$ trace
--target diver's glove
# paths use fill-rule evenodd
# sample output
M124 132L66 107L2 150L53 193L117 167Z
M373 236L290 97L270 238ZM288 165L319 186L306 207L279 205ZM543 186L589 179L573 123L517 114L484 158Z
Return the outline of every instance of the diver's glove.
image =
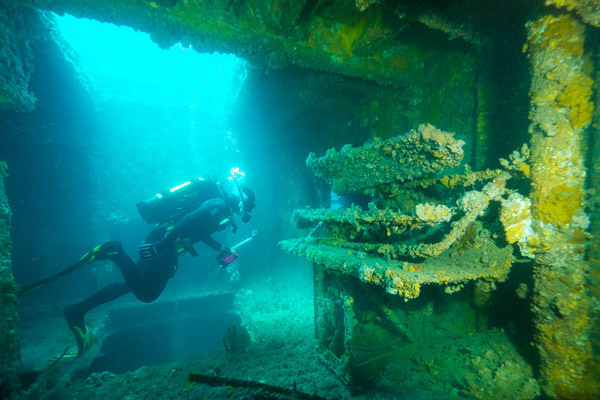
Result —
M217 260L219 265L224 268L227 267L230 262L226 262L228 261L226 259L232 255L231 249L229 247L223 246L222 246L218 256L217 255Z
M146 259L150 259L156 257L159 251L159 244L144 243L139 246L139 254L141 258Z

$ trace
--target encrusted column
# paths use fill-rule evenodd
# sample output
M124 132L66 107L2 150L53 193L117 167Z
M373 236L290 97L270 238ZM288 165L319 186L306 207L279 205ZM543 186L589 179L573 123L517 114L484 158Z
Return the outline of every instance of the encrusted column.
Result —
M584 131L591 122L593 107L591 99L593 82L590 76L590 71L584 63L584 26L571 15L545 15L527 24L528 38L527 49L532 68L531 103L530 113L532 201L535 237L530 244L536 248L534 306L535 320L537 329L536 342L541 358L541 382L546 395L558 399L596 399L600 397L598 367L594 363L591 341L593 301L585 286L589 267L585 259L589 220L585 212L585 154Z
M590 264L591 282L591 293L597 303L600 303L600 53L595 54L595 104L594 121L592 127L588 132L590 139L590 148L588 160L589 172L587 181L591 189L587 204L590 210L590 217L591 221L590 230L592 237L588 251L588 259ZM600 365L600 316L596 314L593 330L592 344L596 358L596 365Z
M11 248L10 229L11 213L5 193L4 180L6 173L6 166L5 162L0 162L0 398L10 398L10 393L16 389L17 376L16 376L19 357L18 348L18 340L16 322L17 317L16 306L16 287L13 279L10 252Z

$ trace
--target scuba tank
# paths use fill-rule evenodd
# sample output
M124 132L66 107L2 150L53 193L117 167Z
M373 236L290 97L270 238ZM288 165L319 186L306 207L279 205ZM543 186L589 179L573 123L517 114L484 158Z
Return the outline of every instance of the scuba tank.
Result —
M196 178L161 192L147 199L136 204L138 212L143 219L148 223L162 223L170 220L174 220L188 212L198 207L205 201L212 198L225 198L218 184L212 180L206 180L202 178Z

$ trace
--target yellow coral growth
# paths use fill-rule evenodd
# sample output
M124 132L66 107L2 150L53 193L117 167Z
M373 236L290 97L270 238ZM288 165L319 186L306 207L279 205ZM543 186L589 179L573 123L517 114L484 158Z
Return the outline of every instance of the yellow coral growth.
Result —
M583 42L579 40L566 41L565 38L578 37L582 37L584 28L583 25L578 23L572 18L562 16L556 17L549 15L537 21L539 29L543 29L542 36L536 36L536 43L529 42L531 44L538 45L548 48L561 48L566 54L576 58L583 54Z
M530 174L531 174L530 170L530 166L526 163L523 162L523 163L518 164L518 168L523 174L526 178L530 178Z
M551 386L545 388L551 390L555 396L561 399L584 400L594 400L600 391L600 386L597 379L598 366L594 365L593 358L589 358L585 352L576 351L562 343L561 336L569 336L569 328L559 323L551 324L539 325L537 338L542 346L542 351L546 354L552 354L551 358L546 358L545 361L549 374L546 379ZM581 340L581 346L590 346L589 341ZM582 320L589 321L586 314L580 316ZM565 373L566 369L570 369L571 375ZM585 327L579 327L574 331L578 331ZM577 385L573 380L575 376Z
M568 186L566 183L549 189L540 191L537 206L537 214L541 221L550 224L558 223L564 226L568 224L575 213L582 208L583 193L579 188Z
M423 204L418 204L415 210L416 216L422 221L432 225L436 225L442 222L449 222L452 216L452 211L447 207L443 205L436 205L428 203Z
M348 25L343 25L340 29L339 33L340 35L341 47L347 54L352 55L353 45L363 32L365 28L366 23L366 19L362 18L361 20L352 26Z
M391 294L397 294L404 295L405 300L418 297L420 293L420 284L415 282L410 282L409 280L399 277L395 277L389 285L386 291Z
M524 255L529 256L533 255L533 250L529 244L529 239L533 236L531 212L531 204L530 200L516 193L512 193L507 200L502 200L502 207L500 215L500 219L504 226L505 230L506 240L510 243L518 243Z
M593 104L590 100L592 93L593 80L585 74L578 74L567 82L567 86L562 93L558 95L557 102L559 106L569 108L568 116L574 128L585 128L591 121L593 110Z

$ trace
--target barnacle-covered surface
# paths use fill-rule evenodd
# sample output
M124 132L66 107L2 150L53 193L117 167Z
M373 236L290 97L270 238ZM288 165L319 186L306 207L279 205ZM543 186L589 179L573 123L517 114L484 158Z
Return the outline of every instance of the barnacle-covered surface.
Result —
M13 278L11 258L10 257L12 244L10 235L11 219L12 215L5 191L4 179L7 175L6 163L0 161L0 335L2 339L1 346L2 355L0 359L0 393L9 394L15 390L18 382L17 373L19 359L17 327L17 310L16 285Z
M515 155L510 160L519 160L512 163L504 162L506 170L476 175L466 168L466 175L472 175L472 179L456 178L456 182L464 182L462 186L472 186L488 178L481 190L472 190L465 193L456 201L458 217L452 220L454 211L444 204L422 203L415 205L414 216L405 215L389 207L389 201L384 209L379 209L374 202L369 203L369 211L364 211L356 206L340 210L321 209L313 210L309 208L294 211L292 219L300 227L309 227L311 223L325 224L325 232L322 237L281 241L279 246L293 254L304 257L329 270L355 277L364 282L381 286L390 294L399 295L407 299L419 297L421 285L436 284L447 285L447 292L452 293L462 288L465 282L480 280L488 283L480 286L487 293L494 289L494 281L505 281L513 259L511 246L500 247L493 241L491 232L476 221L486 212L491 201L512 205L504 196L510 192L505 185L511 177L509 165L520 163L526 166L526 160ZM509 243L528 240L514 233L514 217L507 211L503 211ZM360 166L374 162L374 156L342 157L341 165L351 163L358 171ZM325 178L332 175L340 179L352 175L354 170L346 168L347 176L342 169L327 168ZM360 155L373 150L369 146L345 150ZM445 189L452 187L446 178L444 185L438 180L438 185ZM335 154L324 157L340 162ZM452 159L454 152L439 154ZM531 223L531 219L520 218L521 223ZM422 228L433 227L433 234ZM453 163L446 163L446 167L454 167ZM403 179L396 174L397 181ZM451 196L445 200L450 204ZM422 163L419 158L415 163ZM411 164L405 167L410 170ZM438 203L444 200L436 199ZM440 232L445 232L440 238Z
M280 245L283 249L293 254L304 257L331 270L357 278L363 282L383 287L387 293L401 296L408 300L419 296L422 285L457 285L479 279L498 281L503 281L509 272L512 261L512 247L498 248L489 238L481 236L466 249L453 249L436 258L430 258L420 263L394 260L386 260L375 254L331 244L325 244L317 239L300 239L281 241Z
M504 173L504 171L499 169L478 171L472 171L468 165L465 165L465 173L461 174L457 174L445 175L440 178L430 179L422 179L410 182L406 182L399 184L391 184L388 190L392 192L390 197L395 197L393 191L397 189L427 188L431 186L439 184L450 189L473 186L476 182L487 181L498 177ZM379 187L384 187L387 185L382 185ZM374 194L377 192L373 191L371 192Z
M373 206L371 210L365 211L356 206L345 209L313 209L307 208L293 211L292 220L299 226L307 226L313 222L334 222L338 224L350 226L359 231L364 227L373 230L384 230L388 235L401 233L407 230L420 229L427 225L435 225L438 220L444 220L447 216L447 221L451 215L451 211L446 208L438 214L435 206L431 206L433 209L429 218L425 211L423 211L424 215L414 217L402 214L388 208L379 210L371 203Z
M410 258L426 258L439 255L462 238L478 217L482 215L489 205L490 197L484 191L469 191L458 201L462 214L461 218L453 222L449 231L441 240L430 244L425 242L408 244L415 241L409 238L399 241L395 235L403 232L408 229L421 229L426 226L436 226L442 223L450 221L453 212L447 207L442 205L418 204L415 209L416 217L398 215L390 209L369 211L366 219L363 212L356 209L336 210L296 210L294 214L296 223L301 226L310 221L319 221L338 224L349 225L358 231L365 230L369 238L392 236L386 243L360 242L356 241L357 236L364 239L364 235L352 235L353 242L339 237L338 230L332 229L333 235L321 239L323 243L331 244L345 248L356 249L377 254L387 259ZM498 184L492 183L485 187L490 192L492 188L499 188L500 193L504 193L504 188ZM505 181L500 181L502 186ZM382 229L385 234L381 234ZM362 214L363 218L359 219Z
M490 280L504 280L512 261L512 247L501 249L495 245L487 231L474 223L486 210L491 199L500 199L505 192L505 180L498 178L485 186L482 191L469 191L458 201L463 216L452 223L448 233L440 240L432 243L418 242L412 245L406 245L410 238L400 242L393 237L387 243L361 242L352 237L346 237L337 230L330 230L329 235L319 239L302 239L283 241L279 243L285 250L342 273L354 276L365 282L382 286L390 293L412 298L418 296L420 285L433 283L452 284L483 278ZM366 212L371 217L375 212L379 218L356 220L359 215L358 209L336 210L296 210L296 222L318 221L330 224L347 224L359 231L382 227L387 232L401 233L409 227L416 229L429 225L436 225L449 221L450 210L446 207L426 204L417 207L417 217L404 216L402 220L391 210L373 210ZM403 224L395 230L397 220L403 223L407 219L412 225ZM426 218L423 209L439 215ZM462 240L470 227L476 233ZM466 253L474 248L479 249L473 258ZM463 244L447 252L457 242ZM413 261L427 259L422 264ZM510 177L505 171L504 178Z
M384 141L376 140L358 148L346 145L339 152L331 148L324 157L316 157L312 152L307 159L307 165L315 171L316 175L325 178L329 182L336 193L343 194L353 192L380 184L410 180L457 166L461 161L464 155L462 147L464 142L454 138L453 134L439 130L430 124L419 126L417 130L413 130L405 135L397 136Z
M481 191L473 190L465 193L456 202L460 217L452 222L443 238L432 241L423 237L423 234L418 234L413 237L400 237L399 235L408 230L419 230L427 226L436 227L450 221L454 214L453 210L443 204L421 203L414 208L415 217L403 214L390 207L390 201L384 202L386 209L380 209L373 203L369 203L369 211L363 211L356 206L343 210L320 209L314 210L308 208L294 211L292 219L300 227L307 227L312 222L325 223L328 228L327 233L321 240L325 243L346 248L355 249L376 254L387 259L410 258L425 258L437 256L461 239L478 218L484 214L492 199L506 204L502 196L507 193L506 182L512 176L505 171L490 175L495 178L484 186ZM504 220L514 231L512 219L505 216ZM519 237L521 241L526 241L528 237ZM508 241L512 244L517 239ZM525 222L531 224L531 219ZM377 241L383 238L385 242Z

